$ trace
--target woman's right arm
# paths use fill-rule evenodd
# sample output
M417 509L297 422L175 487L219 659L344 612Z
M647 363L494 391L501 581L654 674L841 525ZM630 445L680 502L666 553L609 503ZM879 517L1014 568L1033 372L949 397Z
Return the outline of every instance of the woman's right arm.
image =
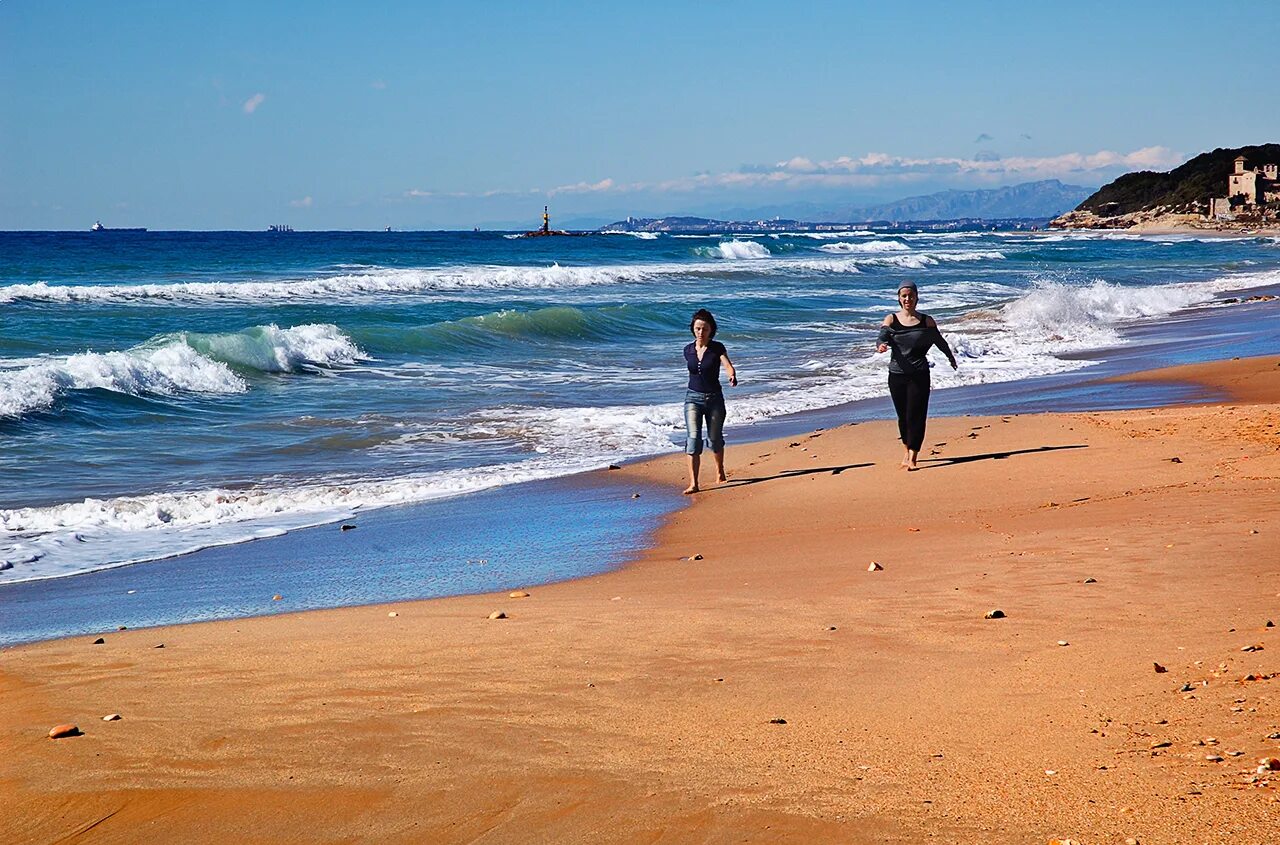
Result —
M877 350L878 353L885 353L888 349L888 345L892 337L890 328L892 323L892 314L884 319L879 330Z

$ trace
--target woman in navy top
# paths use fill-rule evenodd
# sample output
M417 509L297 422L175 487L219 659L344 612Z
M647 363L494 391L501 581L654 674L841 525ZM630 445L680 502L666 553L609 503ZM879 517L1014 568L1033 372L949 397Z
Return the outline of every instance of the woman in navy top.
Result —
M958 368L956 359L933 318L917 311L918 289L914 283L906 282L897 291L900 310L886 317L879 331L877 352L891 351L888 384L898 418L900 438L905 448L902 466L910 472L918 469L917 459L924 439L930 389L930 365L926 354L933 345L941 350L953 368Z
M691 317L690 328L695 340L684 348L684 355L689 375L684 410L687 432L686 451L688 458L690 484L683 493L691 494L699 491L698 479L703 445L702 429L705 420L706 437L715 458L718 482L725 482L723 424L727 413L719 378L722 363L727 372L730 386L737 386L736 371L723 344L713 339L718 328L714 317L707 309L700 309Z

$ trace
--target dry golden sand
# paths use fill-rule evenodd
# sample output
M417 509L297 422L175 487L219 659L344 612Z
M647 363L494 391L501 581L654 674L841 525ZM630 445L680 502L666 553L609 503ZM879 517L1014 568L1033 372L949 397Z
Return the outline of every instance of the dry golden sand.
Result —
M732 481L672 517L642 560L616 573L531 590L531 597L480 596L107 634L104 646L87 637L0 650L0 842L486 842L1042 843L1059 836L1090 843L1277 842L1279 777L1254 783L1258 757L1280 754L1280 676L1280 628L1280 547L1280 358L1224 362L1150 377L1192 378L1231 392L1236 404L1109 413L939 419L930 423L928 469L905 474L890 423L863 424L729 450ZM679 457L628 467L622 473L679 485ZM50 741L48 728L71 720L85 735Z

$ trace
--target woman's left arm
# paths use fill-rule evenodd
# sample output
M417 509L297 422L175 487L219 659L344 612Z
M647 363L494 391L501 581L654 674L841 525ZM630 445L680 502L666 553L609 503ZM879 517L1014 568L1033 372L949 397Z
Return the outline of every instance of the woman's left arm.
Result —
M927 317L927 326L934 331L934 343L945 355L954 369L958 369L958 363L949 345L938 328L936 321L931 317Z
M728 355L727 349L722 346L720 359L722 364L728 373L730 386L736 387L738 383L736 374L736 370Z

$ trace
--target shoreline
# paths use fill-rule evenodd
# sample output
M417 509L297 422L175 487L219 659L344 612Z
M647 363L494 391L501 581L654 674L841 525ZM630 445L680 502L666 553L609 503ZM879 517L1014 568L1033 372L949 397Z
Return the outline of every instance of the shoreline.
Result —
M482 594L120 632L94 647L86 636L0 649L0 687L12 709L0 736L0 775L17 813L0 822L5 841L43 842L92 827L101 842L142 838L265 841L629 841L633 840L915 842L929 835L1008 844L1069 836L1080 841L1179 841L1264 842L1279 799L1275 779L1249 775L1260 754L1280 755L1273 658L1280 612L1280 553L1269 518L1280 505L1280 356L1201 364L1123 380L1196 378L1231 397L1215 406L931 419L927 471L899 474L891 422L868 422L732 447L733 477L667 518L650 549L624 568L531 590L527 597ZM670 485L683 471L678 454L629 465L612 476ZM43 732L71 719L86 735L52 742ZM1007 619L981 618L999 606Z
M465 590L436 587L460 576L447 570L429 574L433 582L412 595L407 585L347 594L327 599L310 597L311 589L296 590L263 562L285 557L307 581L351 580L333 558L348 548L362 561L377 544L371 534L391 528L383 542L418 557L430 554L409 527L416 522L439 523L439 514L454 515L438 526L447 537L484 528L465 512L515 508L520 500L550 488L573 490L571 497L624 477L595 470L430 502L366 510L340 521L368 526L369 531L342 532L340 544L331 539L338 522L290 531L281 536L212 547L183 555L70 575L0 585L0 607L12 622L8 631L0 633L0 646L113 630L121 623L131 628L216 619L253 618L294 610L375 605L391 601L480 593L510 585L526 587L589 575L600 566L586 566L549 578L538 576L472 585ZM1255 328L1247 344L1211 309L1195 309L1175 320L1130 326L1126 343L1097 353L1101 360L1089 367L1049 376L934 390L934 414L990 414L1127 409L1169 404L1198 404L1217 400L1211 391L1188 382L1126 377L1136 370L1233 351L1245 355L1280 346L1280 331ZM797 435L816 427L834 428L850 421L884 420L893 416L887 397L875 397L739 427L734 447L747 448L763 440ZM609 524L642 514L624 545L633 552L644 550L650 533L643 520L683 507L680 496L665 497L672 503L658 506L648 493L638 509L626 490L580 502ZM1241 300L1231 310L1256 326L1266 326L1267 315L1280 312L1280 302ZM191 603L208 592L204 578L219 578L226 567L241 573L212 604ZM552 554L575 555L575 550L535 532L514 547L551 544ZM604 552L618 563L629 557L616 538ZM70 612L80 621L57 630L50 624ZM460 549L456 559L486 557L483 553ZM268 601L272 595L289 591L284 606ZM625 466L662 457L653 455L622 462ZM1112 388L1116 381L1128 383L1123 393ZM527 568L538 573L543 568L532 560ZM1270 291L1274 286L1261 286L1248 291ZM1197 339L1187 352L1189 336Z

